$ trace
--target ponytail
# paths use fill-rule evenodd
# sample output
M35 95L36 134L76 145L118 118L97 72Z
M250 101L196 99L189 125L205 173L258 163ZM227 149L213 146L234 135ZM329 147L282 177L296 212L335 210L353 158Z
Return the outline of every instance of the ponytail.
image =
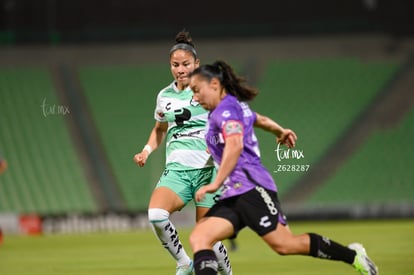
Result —
M232 95L236 97L239 101L249 101L253 99L257 96L258 92L256 89L248 85L246 79L236 75L232 67L225 62L220 60L219 60L210 65L203 65L198 68L191 73L192 76L198 74L203 76L209 81L213 78L217 78L225 89L227 93Z

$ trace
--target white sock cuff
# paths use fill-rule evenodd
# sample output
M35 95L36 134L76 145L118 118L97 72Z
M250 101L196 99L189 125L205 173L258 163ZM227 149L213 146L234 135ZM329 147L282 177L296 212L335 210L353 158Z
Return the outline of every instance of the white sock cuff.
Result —
M170 215L169 212L163 209L159 208L152 208L148 209L148 220L152 223L162 222L168 220Z

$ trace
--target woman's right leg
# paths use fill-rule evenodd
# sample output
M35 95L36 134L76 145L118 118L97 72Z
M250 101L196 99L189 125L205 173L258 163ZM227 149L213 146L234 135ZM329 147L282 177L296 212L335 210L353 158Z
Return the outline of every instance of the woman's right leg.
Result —
M293 235L288 226L279 223L275 230L261 237L274 251L281 255L306 255L322 259L341 261L353 265L361 274L378 275L378 269L366 254L365 249L359 244L353 244L348 247L343 245L328 238L315 233L308 233L296 235Z
M177 263L177 274L191 274L192 268L192 264L191 259L186 252L180 240L174 225L170 220L170 214L180 209L185 205L181 198L173 191L166 187L161 186L155 189L151 197L148 210L148 217L151 228L162 244L176 261Z

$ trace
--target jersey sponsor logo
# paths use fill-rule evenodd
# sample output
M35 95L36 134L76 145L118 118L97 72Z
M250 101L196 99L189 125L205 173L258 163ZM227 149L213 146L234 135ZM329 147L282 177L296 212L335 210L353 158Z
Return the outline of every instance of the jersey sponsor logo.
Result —
M217 145L219 142L219 137L216 135L212 135L214 136L210 136L208 142L209 140L209 143L213 145Z
M208 138L207 142L212 145L216 145L220 143L222 144L224 143L224 139L222 134L220 133L217 135L213 135Z
M224 112L223 110L222 116L226 118L230 117L231 113L229 110L225 110Z
M204 136L204 131L202 130L198 130L194 131L186 133L176 133L172 135L173 137L173 138L177 139L183 137L196 137L203 138Z
M170 102L168 102L165 107L165 108L167 111L171 110L171 106L173 104Z
M266 215L266 216L261 217L259 224L261 226L266 228L272 225L271 221L269 220L269 216Z
M278 213L278 211L275 205L270 196L263 187L259 186L255 186L257 187L255 188L260 194L264 200L265 203L267 207L270 212L271 215L277 215Z
M225 123L223 126L223 132L225 137L235 134L243 134L243 127L242 123L238 121L231 120L226 122Z

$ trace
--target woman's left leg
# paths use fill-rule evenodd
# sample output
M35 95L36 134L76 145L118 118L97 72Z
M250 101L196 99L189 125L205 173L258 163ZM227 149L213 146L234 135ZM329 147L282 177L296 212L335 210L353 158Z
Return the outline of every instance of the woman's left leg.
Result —
M222 275L232 275L232 269L228 253L226 248L222 241L219 241L214 244L213 249L217 257L219 274ZM202 207L196 207L196 220L198 221L203 217L204 217L207 212L210 208Z
M194 255L194 264L195 274L202 275L216 274L219 272L218 267L218 263L216 254L213 250L213 246L219 241L227 238L233 235L234 233L233 225L226 219L215 217L207 217L201 219L196 225L190 236L190 243L192 247Z

